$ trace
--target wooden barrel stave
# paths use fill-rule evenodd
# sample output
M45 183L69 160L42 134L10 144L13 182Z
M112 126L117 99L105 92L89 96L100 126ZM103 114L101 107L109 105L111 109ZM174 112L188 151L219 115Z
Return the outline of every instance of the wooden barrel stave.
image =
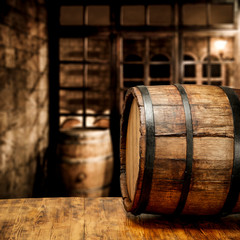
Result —
M111 150L112 149L110 144L103 141L102 144L101 149L99 146L99 142L97 143L90 143L92 142L87 143L71 144L59 144L59 148L58 150L59 154L65 153L64 154L64 156L72 157L74 158L80 156L83 158L88 158L90 153L91 158L92 157L95 157L104 155L108 155Z
M184 87L188 95L192 113L193 133L194 134L192 178L190 189L186 204L182 214L197 214L202 215L219 213L225 201L230 186L233 163L233 150L234 146L233 131L233 121L231 109L228 98L220 88L212 86L191 86L185 85ZM175 86L156 86L148 88L152 100L155 119L155 139L156 143L155 158L155 165L157 169L153 171L152 189L150 193L150 197L146 212L150 212L172 214L177 207L182 189L182 185L185 167L186 151L186 136L185 117L181 97ZM144 170L146 132L144 107L141 94L137 88L133 88L128 94L126 98L126 105L131 103L134 98L137 102L137 107L139 108L140 128L140 137L139 141L141 158L140 166L135 195L133 201L129 200L128 191L126 188L125 162L126 156L126 128L128 119L123 116L122 121L121 148L121 164L122 170L121 183L121 187L126 209L131 212L136 206L140 196L142 179ZM232 212L239 212L238 202ZM125 105L125 109L130 107ZM166 190L167 185L170 189ZM201 207L198 205L201 201Z
M76 158L74 165L69 161L62 159L61 168L62 177L65 184L65 186L68 191L78 189L85 190L93 188L99 188L106 185L110 184L112 179L113 163L113 158L110 154L110 156L103 156L94 160L89 159L90 161L86 158L85 161L79 161L78 162Z

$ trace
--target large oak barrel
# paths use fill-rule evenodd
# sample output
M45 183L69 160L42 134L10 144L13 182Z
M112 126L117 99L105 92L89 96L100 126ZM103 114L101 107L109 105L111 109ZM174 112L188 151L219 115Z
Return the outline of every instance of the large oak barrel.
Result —
M68 196L97 197L101 197L108 196L109 194L113 171L113 156L110 132L109 129L99 128L87 128L89 129L78 128L66 129L68 130L63 129L60 131L60 135L58 147L58 156L60 163L61 178Z
M125 98L125 105L121 122L121 174L120 179L123 201L126 210L135 214L144 213L202 215L225 215L240 212L240 201L239 197L240 183L240 102L235 90L226 87L191 85L181 85L177 84L165 86L140 86L129 89Z

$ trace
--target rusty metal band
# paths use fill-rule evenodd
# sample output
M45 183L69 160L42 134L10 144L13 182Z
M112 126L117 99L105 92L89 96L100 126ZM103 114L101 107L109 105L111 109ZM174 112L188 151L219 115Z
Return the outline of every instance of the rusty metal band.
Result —
M191 110L189 102L186 91L185 90L182 85L178 84L175 84L175 86L178 90L181 96L184 109L186 126L186 139L187 143L186 152L186 165L184 174L184 178L182 188L181 196L176 209L175 210L174 215L178 215L181 214L182 210L183 210L186 203L189 191L191 180L192 172L193 152L193 132L192 119Z
M146 135L146 140L145 144L146 148L145 155L145 166L143 176L141 192L139 201L138 205L136 209L133 213L137 215L144 212L148 203L152 184L153 170L154 166L155 152L155 129L154 114L153 110L152 101L148 90L147 87L143 86L137 86L142 96L142 98L144 106L145 115Z
M234 126L234 155L233 164L230 187L226 200L220 213L220 215L225 216L231 213L238 200L238 198L240 190L240 102L238 97L232 88L224 87L219 87L224 91L227 96L232 109L233 122Z

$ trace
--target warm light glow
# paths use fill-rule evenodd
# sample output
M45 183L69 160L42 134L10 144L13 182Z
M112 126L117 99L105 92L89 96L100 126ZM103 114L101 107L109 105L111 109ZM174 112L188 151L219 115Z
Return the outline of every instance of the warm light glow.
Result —
M227 41L225 40L216 40L214 44L215 47L217 51L222 52L224 49L227 43Z

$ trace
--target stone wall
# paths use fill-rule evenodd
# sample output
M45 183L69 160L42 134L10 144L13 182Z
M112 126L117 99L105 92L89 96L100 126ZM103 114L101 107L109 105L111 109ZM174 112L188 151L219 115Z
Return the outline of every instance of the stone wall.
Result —
M48 143L48 62L47 30L46 28L47 14L44 0L1 0L0 15L0 198L7 198L28 197L32 197L37 172L39 167L43 166L45 153Z

